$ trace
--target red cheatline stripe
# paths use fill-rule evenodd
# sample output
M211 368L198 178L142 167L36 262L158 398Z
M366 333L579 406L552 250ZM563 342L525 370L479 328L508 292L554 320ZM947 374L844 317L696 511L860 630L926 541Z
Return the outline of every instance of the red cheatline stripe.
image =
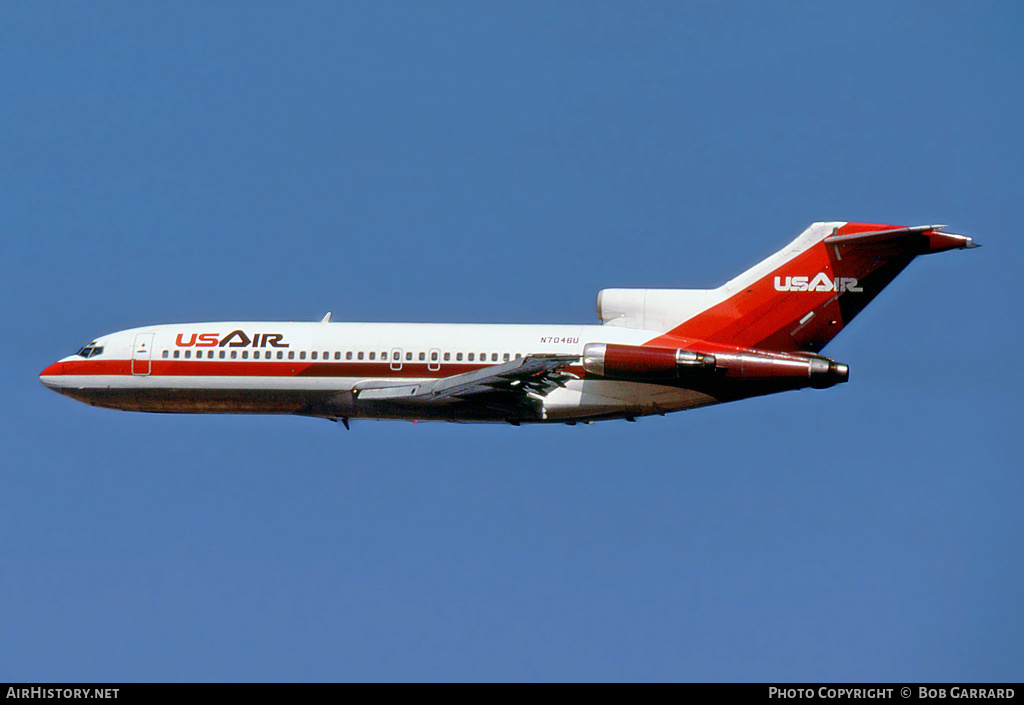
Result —
M150 376L230 377L328 377L395 378L441 378L465 373L491 365L456 363L441 363L440 370L429 370L426 362L404 363L401 370L391 370L389 362L354 361L350 362L272 361L205 360L171 360L157 359L150 362ZM117 375L132 376L132 360L93 360L64 362L63 375ZM136 369L144 369L145 362L136 361Z

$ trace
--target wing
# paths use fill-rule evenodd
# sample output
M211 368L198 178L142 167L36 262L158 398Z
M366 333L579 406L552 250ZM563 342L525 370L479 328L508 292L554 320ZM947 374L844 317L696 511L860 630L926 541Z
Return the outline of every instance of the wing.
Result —
M579 378L563 369L569 365L579 361L579 356L561 355L531 355L498 365L488 366L471 372L419 383L399 385L383 382L370 382L357 386L353 391L357 401L385 402L418 407L440 406L461 403L485 406L498 411L518 412L533 408L553 389L564 386L567 380Z

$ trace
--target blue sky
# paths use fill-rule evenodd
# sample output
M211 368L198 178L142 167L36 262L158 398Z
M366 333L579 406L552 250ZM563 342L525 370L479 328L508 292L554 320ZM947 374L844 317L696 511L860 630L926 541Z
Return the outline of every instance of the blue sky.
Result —
M1020 319L1024 49L1020 3L24 3L0 6L0 291L9 342L1 347L4 463L0 477L0 681L283 680L744 680L1021 681L1024 646ZM354 422L352 430L305 418L143 415L94 409L51 393L37 381L41 369L99 335L147 323L222 320L334 320L493 322L595 322L595 293L605 286L713 287L781 247L812 221L836 219L904 224L947 223L985 247L919 259L824 351L852 368L850 383L656 418L568 428Z

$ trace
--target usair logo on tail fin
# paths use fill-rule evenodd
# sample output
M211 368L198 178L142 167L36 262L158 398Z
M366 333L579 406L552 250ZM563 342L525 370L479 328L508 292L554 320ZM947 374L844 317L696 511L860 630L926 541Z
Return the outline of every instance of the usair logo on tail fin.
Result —
M774 290L788 292L808 292L812 291L821 292L835 291L840 293L847 292L853 292L858 293L864 291L858 285L858 278L844 277L829 278L824 272L818 274L812 279L806 276L785 276L784 281L781 276L774 276Z

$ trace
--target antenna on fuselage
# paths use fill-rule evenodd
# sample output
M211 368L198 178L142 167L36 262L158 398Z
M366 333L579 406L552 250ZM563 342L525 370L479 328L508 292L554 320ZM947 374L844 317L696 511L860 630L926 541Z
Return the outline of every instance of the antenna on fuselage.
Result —
M331 312L328 312L325 316L321 321L321 323L327 323L331 322Z

